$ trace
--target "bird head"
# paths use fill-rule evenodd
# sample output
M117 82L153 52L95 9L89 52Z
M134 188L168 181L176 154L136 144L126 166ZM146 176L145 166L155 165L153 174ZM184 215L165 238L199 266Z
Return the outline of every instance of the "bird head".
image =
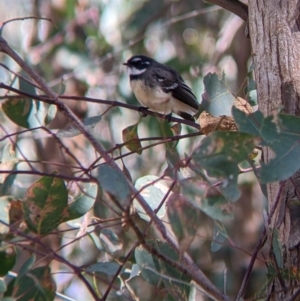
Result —
M144 55L136 55L132 57L123 65L127 66L129 75L139 75L143 73L153 64L154 60Z

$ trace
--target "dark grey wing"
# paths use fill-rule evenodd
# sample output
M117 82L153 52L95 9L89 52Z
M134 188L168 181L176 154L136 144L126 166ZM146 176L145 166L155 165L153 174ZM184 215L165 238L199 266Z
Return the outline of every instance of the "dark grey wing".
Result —
M166 68L153 68L153 76L164 92L172 92L173 97L185 103L190 106L196 110L198 110L198 103L196 97L193 93L191 89L186 85L182 78L177 71L169 67L163 66Z
M152 77L156 82L162 89L165 92L169 92L174 90L178 85L178 79L176 75L176 73L170 71L166 66L162 65L161 66L163 67L153 67L151 71L152 71Z
M173 90L173 97L182 101L192 107L196 110L198 110L198 103L196 97L193 93L191 89L183 82L185 81L181 81L178 86L178 87Z

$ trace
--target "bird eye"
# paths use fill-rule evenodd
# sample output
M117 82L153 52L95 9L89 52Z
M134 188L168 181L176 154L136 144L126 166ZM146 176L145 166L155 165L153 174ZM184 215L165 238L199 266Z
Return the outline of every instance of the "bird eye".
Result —
M143 60L136 62L136 64L141 66L146 65L146 61L141 61Z

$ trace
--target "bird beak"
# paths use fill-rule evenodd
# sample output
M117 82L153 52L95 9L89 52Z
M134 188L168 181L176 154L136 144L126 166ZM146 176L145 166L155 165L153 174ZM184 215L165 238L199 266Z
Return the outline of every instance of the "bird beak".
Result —
M128 66L128 63L123 63L123 65Z

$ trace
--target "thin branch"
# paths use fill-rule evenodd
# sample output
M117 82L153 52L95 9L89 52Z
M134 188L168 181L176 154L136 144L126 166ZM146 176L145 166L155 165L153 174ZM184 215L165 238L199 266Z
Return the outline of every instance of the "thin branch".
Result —
M248 282L255 262L259 251L265 243L267 238L266 231L266 229L264 229L262 233L259 241L254 251L248 266L241 285L240 289L236 298L236 301L238 301L242 300L245 293L246 287Z
M293 301L300 300L298 298L300 295L300 287L293 295L291 298L286 301Z
M129 259L131 255L132 255L136 248L139 244L139 240L138 242L135 242L131 249L130 249L128 253L124 259L122 265L120 265L112 279L105 293L103 294L102 299L104 301L106 300L108 296L110 291L111 291L113 284L116 280L118 276L121 272L126 263Z
M0 29L0 35L2 35L2 32L5 26L6 25L11 22L20 21L28 20L30 19L41 20L45 20L51 22L53 24L54 24L52 20L53 19L48 18L32 16L27 16L29 17L25 17L15 18L11 19L2 23L2 25Z
M139 112L140 111L140 107L121 102L110 100L105 100L87 97L71 96L60 95L59 98L62 99L68 99L72 100L83 101L108 105L112 107L121 107L125 108ZM19 90L4 84L5 83L0 83L0 88L2 88L26 97L41 101L46 103L55 105L57 103L53 99L46 97L42 95L33 95ZM155 116L161 119L188 125L197 129L200 130L200 126L195 122L179 118L172 116L171 117L155 112L144 109L146 114L151 116ZM7 96L5 97L0 97L5 99Z
M72 111L72 110L61 101L58 95L51 90L43 79L28 65L24 61L12 48L11 49L3 37L0 37L0 52L6 53L8 55L38 84L40 89L45 92L53 103L57 106L58 110L64 114L67 118L71 120L75 127L84 135L94 148L103 158L107 165L121 174L122 171L110 155L106 151L104 147L99 142L82 123L76 115ZM181 271L188 275L205 290L206 294L217 300L229 300L229 297L225 296L205 275L195 264L189 255L185 253L182 259L183 265L176 264ZM137 193L136 198L138 202L152 220L156 228L164 239L177 254L180 254L176 240L168 231L162 221L158 218L149 205L141 195ZM137 191L131 181L124 175L124 181L126 181L132 195L135 195ZM170 262L170 258L164 258L165 262ZM93 291L93 297L95 294Z
M248 6L245 4L237 0L209 0L209 2L219 6L233 13L238 16L243 20L246 22L248 21Z
M12 232L16 233L21 237L26 238L27 241L30 241L42 247L42 249L46 250L46 254L43 253L36 248L35 248L34 252L49 258L50 256L54 259L62 263L63 263L70 268L79 279L83 282L90 293L96 301L103 301L97 295L92 287L88 281L82 274L82 269L74 265L67 260L63 257L59 255L46 245L37 237L33 237L24 233L24 232L19 230L12 225L10 225L1 220L0 219L0 224L2 224L10 228ZM12 244L16 244L11 240L6 243ZM28 248L25 246L21 246L25 249Z
M221 9L221 8L217 6L215 7L210 7L193 11L185 14L174 17L165 22L160 25L160 29L164 29L163 28L185 20L188 19L194 18L201 15L216 11ZM127 48L128 46L131 47L144 39L146 35L145 33L141 34L137 34L136 37L129 41ZM147 32L147 34L151 33L151 27ZM145 30L142 31L145 32Z
M11 174L9 175L17 174L33 175L42 176L46 176L55 178L59 178L65 180L71 181L75 181L87 183L91 183L92 182L97 183L97 181L95 178L89 177L91 178L74 177L60 174L56 174L44 172L33 170L0 170L0 174Z
M270 230L265 227L261 235L260 241L259 242L256 247L249 264L246 272L243 278L243 281L236 299L236 301L238 301L242 299L245 293L246 287L256 259L259 251L265 243L267 239L268 234L267 231ZM277 197L275 201L270 209L270 212L267 219L267 225L270 225L271 223L272 218L280 201L282 193L282 191L284 187L283 182L280 187L280 191L278 192ZM280 225L276 225L277 228Z

